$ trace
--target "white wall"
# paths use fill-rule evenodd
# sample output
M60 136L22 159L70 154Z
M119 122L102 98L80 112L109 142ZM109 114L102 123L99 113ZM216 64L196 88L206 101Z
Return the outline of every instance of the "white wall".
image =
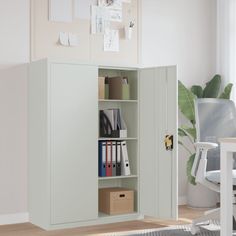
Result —
M20 66L16 67L12 67L9 69L4 69L0 70L0 131L0 184L1 188L0 201L0 215L27 212L27 66Z
M0 68L4 69L0 71L0 157L0 187L1 191L0 196L0 224L10 221L13 223L23 221L27 218L27 214L21 214L27 211L27 118L27 89L26 85L27 71L26 69L13 68L10 73L4 68L17 64L29 62L29 0L0 0Z
M4 65L15 64L29 61L29 0L0 0L0 60L0 67L1 69Z
M201 84L210 79L216 70L216 0L142 0L142 19L141 26L142 30L141 37L141 61L144 66L178 64L178 78L188 86L196 83ZM181 201L185 198L187 189L185 170L186 166L187 154L180 147L179 154L179 197Z

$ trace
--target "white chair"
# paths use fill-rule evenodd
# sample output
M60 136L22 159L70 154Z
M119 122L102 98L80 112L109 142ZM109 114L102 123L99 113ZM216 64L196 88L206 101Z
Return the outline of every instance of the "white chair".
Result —
M201 184L210 189L220 194L220 151L219 146L218 139L224 137L236 137L236 111L234 103L232 101L223 99L210 99L206 98L204 99L196 99L194 104L195 108L196 126L197 135L196 150L196 154L194 162L192 168L191 173L195 178L197 183ZM216 209L205 212L205 215L199 219L193 220L191 232L193 235L200 231L200 225L207 224L207 221L220 219L220 208ZM236 186L236 170L233 170L233 185ZM234 206L234 216L236 215L235 212L236 208Z

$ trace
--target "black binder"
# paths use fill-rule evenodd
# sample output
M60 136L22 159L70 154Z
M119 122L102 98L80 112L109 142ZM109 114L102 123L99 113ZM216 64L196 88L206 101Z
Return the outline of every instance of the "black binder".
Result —
M116 176L116 163L117 149L116 143L114 140L112 143L112 176Z
M118 141L116 143L116 176L121 176L121 143L122 142Z

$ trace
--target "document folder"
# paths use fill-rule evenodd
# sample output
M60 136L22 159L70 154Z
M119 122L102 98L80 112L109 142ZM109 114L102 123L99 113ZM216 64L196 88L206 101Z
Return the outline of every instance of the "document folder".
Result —
M99 176L101 177L105 177L106 175L106 142L104 142L100 141L99 144Z
M119 141L117 141L116 146L116 174L117 176L121 176L121 142Z
M112 143L112 176L116 176L116 143L114 140Z
M125 176L130 175L130 167L129 160L128 156L127 147L126 141L122 141L121 144L121 174Z
M112 142L107 142L106 145L106 176L112 176Z

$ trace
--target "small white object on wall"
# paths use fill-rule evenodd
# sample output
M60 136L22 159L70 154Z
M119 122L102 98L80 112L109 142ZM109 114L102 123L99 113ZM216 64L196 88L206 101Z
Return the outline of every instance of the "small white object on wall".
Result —
M130 21L129 25L125 26L124 31L125 29L125 36L126 40L131 40L132 39L132 35L134 26L134 22L132 21Z
M75 47L79 45L79 40L77 35L72 33L70 33L68 34L69 42L69 46L71 46Z
M59 37L59 43L63 46L71 46L75 47L79 45L79 40L77 35L73 33L64 32L60 32Z
M107 29L105 30L104 39L104 51L117 52L119 52L119 31L117 30L113 30Z
M61 22L72 22L73 18L73 7L72 0L49 0L49 19L50 21Z
M69 37L68 33L64 32L60 32L59 35L59 43L64 46L69 46Z

